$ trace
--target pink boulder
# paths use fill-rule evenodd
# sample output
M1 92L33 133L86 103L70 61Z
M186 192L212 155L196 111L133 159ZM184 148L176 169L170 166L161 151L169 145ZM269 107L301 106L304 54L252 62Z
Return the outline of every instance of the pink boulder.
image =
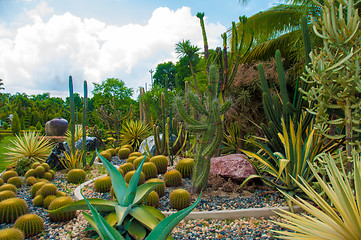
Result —
M227 177L237 181L242 181L246 179L249 175L257 174L250 162L247 160L247 156L243 154L232 154L223 156L211 158L210 169L210 174L219 175L223 177Z

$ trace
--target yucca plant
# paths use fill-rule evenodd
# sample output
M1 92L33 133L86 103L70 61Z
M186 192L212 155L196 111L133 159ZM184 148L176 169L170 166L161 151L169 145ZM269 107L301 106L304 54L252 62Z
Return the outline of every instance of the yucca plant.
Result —
M143 140L150 136L151 132L149 126L140 121L136 120L137 121L131 120L125 122L122 127L121 134L121 145L128 144L132 145L133 149L138 149L140 145Z
M42 136L38 133L31 131L27 132L24 132L23 136L16 135L16 139L11 141L12 145L5 148L10 152L6 152L5 154L12 165L16 164L16 161L25 158L31 161L35 161L44 162L48 156L52 148L50 141Z
M63 166L67 169L74 169L79 168L79 165L82 161L83 153L78 150L78 149L74 152L70 151L70 154L69 154L65 151L63 151L65 157L61 157L60 155L59 159Z
M224 140L223 141L224 146L223 152L224 154L228 154L237 153L237 152L239 148L241 139L240 136L240 126L238 126L234 123L229 124L231 125L226 126L226 132L223 133Z
M354 182L350 183L344 167L339 170L333 158L330 154L324 153L321 156L326 163L326 169L328 182L322 179L322 176L318 175L314 167L309 163L310 168L322 189L325 193L330 201L330 203L323 198L320 194L316 192L306 179L300 177L298 181L293 179L298 186L314 203L314 205L300 198L295 198L283 192L284 195L289 198L296 204L302 208L307 214L300 215L285 211L277 214L286 219L286 223L274 222L285 228L292 230L294 232L276 231L280 235L276 237L287 239L327 239L331 240L344 239L353 240L361 239L361 172L360 153L353 151L352 155L354 170ZM342 154L339 157L342 162Z
M82 125L77 125L75 126L74 139L74 143L81 139L83 135L83 130ZM72 138L71 131L68 129L65 134L66 140L66 141L69 145L69 146L73 145L71 144Z

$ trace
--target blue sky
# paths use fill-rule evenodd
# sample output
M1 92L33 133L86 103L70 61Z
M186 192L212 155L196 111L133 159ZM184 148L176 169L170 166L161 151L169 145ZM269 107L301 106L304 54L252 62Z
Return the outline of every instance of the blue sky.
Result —
M272 0L255 0L245 5L236 0L112 0L50 0L46 1L36 0L0 0L0 78L4 80L5 92L24 92L28 94L35 94L45 92L50 92L52 96L67 97L67 80L69 75L73 76L76 91L81 92L83 80L87 80L89 88L93 89L92 81L99 83L109 77L116 77L123 80L127 86L135 90L134 96L138 96L137 89L150 81L149 69L155 69L157 64L168 61L177 61L177 56L174 51L175 44L184 39L190 39L193 44L202 47L202 39L199 21L195 16L197 12L204 12L206 17L206 28L210 47L214 48L221 45L220 35L230 27L232 21L237 21L239 16L245 15L250 16L258 12L272 7L276 1Z

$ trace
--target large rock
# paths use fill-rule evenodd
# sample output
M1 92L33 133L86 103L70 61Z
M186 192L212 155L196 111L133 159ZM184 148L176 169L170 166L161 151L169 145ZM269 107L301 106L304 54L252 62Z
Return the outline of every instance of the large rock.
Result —
M46 163L48 163L50 167L50 168L54 168L58 170L60 170L65 169L59 159L61 157L65 158L65 156L64 151L65 151L69 154L70 154L70 150L69 146L67 142L58 142L54 147L46 161Z
M51 136L64 136L68 128L68 122L66 119L62 118L55 118L45 123L45 131L46 135Z
M217 175L221 175L219 176L230 178L237 181L241 181L245 180L248 176L255 174L257 174L250 162L247 160L247 156L243 154L229 154L231 155L226 155L224 156L211 158L210 170L210 174Z
M97 137L88 137L87 135L86 140L86 150L89 151L93 151L101 146L102 143L101 142ZM82 149L82 146L83 138L82 138L75 142L75 147L78 149Z
M141 143L138 151L142 153L143 155L146 151L146 143L147 141L148 148L152 156L156 155L156 151L154 139L154 136L151 136L147 138ZM173 145L177 138L173 133L169 140L170 142L172 138ZM174 155L179 149L178 143L173 149L173 150ZM159 134L160 138L160 139L162 142L163 134Z

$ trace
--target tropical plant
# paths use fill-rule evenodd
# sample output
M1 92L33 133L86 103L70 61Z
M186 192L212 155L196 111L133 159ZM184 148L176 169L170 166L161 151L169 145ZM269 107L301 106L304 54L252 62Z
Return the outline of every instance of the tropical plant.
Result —
M80 200L50 212L51 213L72 211L73 210L91 210L92 215L83 212L84 217L97 232L102 239L134 239L130 236L136 236L137 238L156 239L167 239L171 231L196 205L200 201L200 197L192 206L183 211L177 213L166 218L160 211L153 207L142 205L143 201L148 195L152 191L163 183L148 183L137 186L143 164L146 156L145 157L133 175L127 187L123 177L115 167L104 158L98 154L99 157L109 174L111 178L116 201L112 201L100 199L86 199ZM100 215L98 211L107 213L105 219Z
M59 160L66 169L77 169L82 161L81 162L83 155L78 149L74 152L70 151L70 153L68 153L65 151L63 151L64 155L65 155L64 157L60 156L59 159Z
M230 123L230 124L226 126L226 130L223 134L223 136L224 140L222 142L224 145L223 151L221 151L225 154L228 154L237 153L242 140L241 141L240 134L240 126L234 123Z
M19 134L21 129L21 125L20 120L17 113L15 112L14 112L11 124L11 130L13 135L15 136Z
M30 131L31 132L24 132L23 137L17 135L15 140L10 140L12 145L5 148L10 152L6 152L5 154L10 162L11 162L15 165L17 161L23 158L29 159L29 161L33 162L37 161L44 162L48 156L52 148L48 139L45 138L38 133Z
M148 126L149 125L144 124L140 121L136 120L129 120L124 123L122 127L121 134L121 143L122 145L126 144L130 144L133 148L133 149L137 150L143 140L150 136L150 130Z
M75 141L74 143L81 139L83 136L83 130L82 125L76 125L74 129L74 141ZM65 140L71 147L72 143L72 135L71 130L68 129L65 134Z
M310 169L313 173L318 183L331 202L326 201L319 193L317 193L306 179L300 177L298 181L294 180L298 186L313 202L313 204L300 198L295 198L284 192L283 193L286 197L290 199L307 213L300 215L285 211L277 213L287 221L285 223L279 222L274 222L277 224L292 231L292 232L275 231L280 235L276 237L287 239L356 239L361 239L361 214L360 210L361 206L361 170L360 153L353 151L352 156L353 160L354 178L354 182L350 183L345 170L343 167L339 170L333 158L330 154L324 153L319 156L326 162L326 169L327 173L326 177L328 181L323 180L322 176L318 175L312 164L309 164ZM342 162L342 155L339 160Z

